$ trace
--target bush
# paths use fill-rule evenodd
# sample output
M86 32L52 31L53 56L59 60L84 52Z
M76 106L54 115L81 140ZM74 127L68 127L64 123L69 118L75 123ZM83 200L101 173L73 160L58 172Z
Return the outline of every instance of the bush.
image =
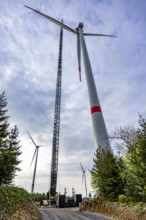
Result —
M22 188L15 187L5 185L7 186L0 186L0 213L1 213L6 216L8 216L15 212L18 205L22 205L28 203L32 203L31 197L29 193L25 190Z
M113 219L118 220L145 220L146 218L146 208L145 204L141 203L133 204L129 203L128 206L124 203L120 204L121 203L101 202L100 200L96 199L89 199L84 202L81 203L80 207L80 211L84 211L95 212L99 214L101 214L105 216L113 217ZM124 196L123 198L125 199Z

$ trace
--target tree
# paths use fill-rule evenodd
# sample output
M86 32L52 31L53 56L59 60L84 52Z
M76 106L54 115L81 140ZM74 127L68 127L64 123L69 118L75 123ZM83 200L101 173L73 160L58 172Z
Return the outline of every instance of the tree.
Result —
M95 157L93 160L93 167L91 171L92 185L92 186L96 191L98 188L98 193L100 198L104 201L116 201L118 200L118 196L123 193L124 185L122 179L120 175L120 160L116 157L114 155L112 151L107 149L105 150L99 148L96 152Z
M132 201L135 202L141 201L141 202L146 200L146 120L140 116L139 117L139 126L136 131L136 134L134 142L129 143L129 150L126 155L124 159L125 168L125 172L123 172L123 176L125 179L126 184L125 185L125 192L127 196L128 197L132 198Z
M38 202L40 202L42 200L46 200L47 199L47 195L44 193L33 193L35 194L31 194L31 196L33 200L33 201Z
M117 128L116 128L112 134L113 137L117 139L121 140L121 142L117 142L116 145L120 152L124 152L122 159L122 164L123 168L120 172L124 185L124 193L121 197L123 201L132 202L142 202L146 200L146 119L144 119L140 114L138 122L138 128L133 128L132 126L128 126Z
M17 158L21 155L20 146L20 141L18 140L18 136L19 132L17 127L15 124L14 128L10 129L9 128L10 124L8 122L9 116L7 116L7 101L5 97L5 93L2 93L0 96L0 185L5 184L11 184L16 174L16 171L19 171L18 164L19 166L20 160Z
M136 129L132 126L131 126L127 125L129 126L117 127L111 132L110 136L111 140L116 140L115 147L118 151L118 153L121 153L122 155L126 155L126 154L129 150L130 144L133 143L134 143L136 135Z

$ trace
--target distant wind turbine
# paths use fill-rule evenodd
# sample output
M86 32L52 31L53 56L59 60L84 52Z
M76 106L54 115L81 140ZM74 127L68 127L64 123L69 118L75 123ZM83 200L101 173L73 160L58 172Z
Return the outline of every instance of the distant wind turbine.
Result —
M111 35L88 33L84 33L83 30L83 23L80 22L77 28L73 29L68 26L41 12L30 7L25 5L28 8L48 19L58 25L71 32L77 36L77 52L78 56L79 72L79 78L81 82L81 48L82 50L85 70L87 85L88 89L90 106L92 118L93 128L95 138L96 146L97 147L106 148L110 148L110 144L105 124L100 104L97 93L93 75L91 66L87 50L86 45L84 38L84 36L96 36L113 37L117 37L112 35Z
M35 179L36 175L37 162L38 158L38 153L39 147L42 147L47 145L42 145L40 146L36 145L36 144L28 131L27 132L30 138L35 146L35 150L33 156L30 166L30 168L32 164L34 159L35 158L35 163L33 177L32 183L31 194L35 193L34 192ZM36 156L36 159L35 157Z
M82 165L80 161L80 163L81 169L83 173L82 174L82 185L84 180L85 182L85 187L86 197L87 199L87 188L86 179L86 175L85 170L84 170Z

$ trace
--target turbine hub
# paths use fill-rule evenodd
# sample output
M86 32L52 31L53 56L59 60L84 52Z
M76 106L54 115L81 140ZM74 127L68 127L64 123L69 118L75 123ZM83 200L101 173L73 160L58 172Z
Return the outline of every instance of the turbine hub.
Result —
M77 28L75 30L76 33L79 34L79 28L83 29L83 25L84 27L83 23L79 22L79 24Z
M84 24L80 22L79 23L78 28L82 28L83 29Z

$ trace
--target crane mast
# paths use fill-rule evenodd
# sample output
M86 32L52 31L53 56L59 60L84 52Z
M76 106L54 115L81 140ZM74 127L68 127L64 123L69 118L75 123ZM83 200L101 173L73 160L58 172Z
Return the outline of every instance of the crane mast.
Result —
M52 153L51 170L51 176L49 196L50 198L55 196L56 192L57 181L58 167L58 162L59 144L59 140L60 122L60 118L61 100L61 92L62 74L62 56L63 38L63 29L61 26L60 35L59 49L58 66L57 76L56 89L55 107L54 120L54 127L53 134L52 149Z

